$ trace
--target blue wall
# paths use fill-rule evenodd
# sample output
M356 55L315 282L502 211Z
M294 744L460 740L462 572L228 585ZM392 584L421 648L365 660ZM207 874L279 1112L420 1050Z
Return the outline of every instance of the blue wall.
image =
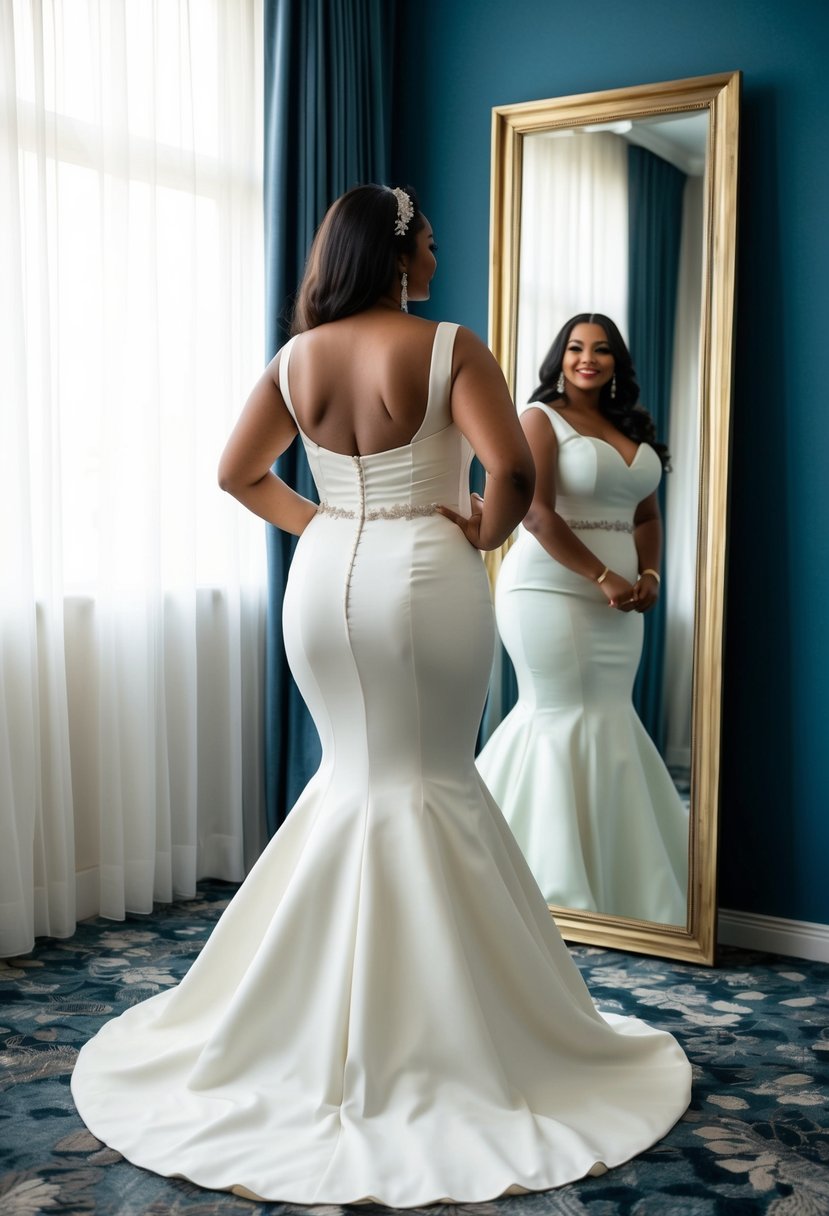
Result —
M416 186L440 244L439 269L428 314L464 322L485 338L487 319L491 107L496 105L739 69L744 72L739 232L737 352L728 599L720 893L722 907L829 924L829 639L829 134L829 6L822 0L694 0L683 5L662 0L592 0L587 6L546 0L402 0L395 139L397 177Z

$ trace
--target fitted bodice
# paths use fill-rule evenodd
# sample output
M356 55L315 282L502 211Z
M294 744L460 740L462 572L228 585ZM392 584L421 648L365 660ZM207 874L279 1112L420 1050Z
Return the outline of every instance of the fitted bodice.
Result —
M297 424L320 500L322 511L348 518L404 518L429 514L436 504L444 504L464 512L469 510L468 474L472 456L472 448L451 420L450 399L452 353L457 325L442 322L436 329L431 361L427 404L421 425L410 443L388 450L361 456L338 453L322 447L305 433L297 420L289 385L289 366L294 338L284 347L280 361L280 388L287 406Z
M541 409L549 419L559 444L556 477L556 512L571 525L590 521L631 529L636 506L658 486L661 476L661 463L655 450L647 443L640 443L630 465L612 444L598 438L581 435L553 408L542 403L534 402L523 407L521 413L530 408Z

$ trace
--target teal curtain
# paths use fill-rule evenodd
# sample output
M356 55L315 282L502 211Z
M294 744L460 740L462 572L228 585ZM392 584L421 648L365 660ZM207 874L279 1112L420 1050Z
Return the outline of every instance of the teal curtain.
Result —
M671 384L683 197L686 176L680 170L644 148L630 144L628 164L629 192L629 345L641 388L641 399L655 420L658 438L665 443L669 433ZM665 601L663 595L653 610L646 615L644 649L634 688L634 703L645 727L659 748L663 748L662 678L665 630ZM664 478L660 491L660 505L664 516Z
M292 305L311 240L328 206L349 187L366 182L389 180L392 71L395 5L387 0L265 0L265 200L267 356L268 361L287 338ZM265 773L266 809L269 831L274 832L319 764L320 749L317 733L287 667L281 628L282 602L296 539L269 526L267 537L269 596L266 636L265 724ZM300 444L296 441L278 462L275 471L301 493L315 499L311 476Z

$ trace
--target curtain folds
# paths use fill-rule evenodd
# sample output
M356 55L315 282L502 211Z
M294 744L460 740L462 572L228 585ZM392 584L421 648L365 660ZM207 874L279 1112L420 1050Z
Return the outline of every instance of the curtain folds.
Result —
M628 154L629 192L629 345L640 384L642 401L654 419L658 436L665 441L670 431L670 403L683 199L686 176L674 166L640 146L630 144ZM643 652L634 690L634 703L645 727L664 755L664 727L662 701L666 600L661 595L655 607L647 614ZM664 479L659 494L664 518L665 488Z
M523 146L519 321L517 341L515 404L524 404L538 383L538 369L558 330L574 314L598 311L613 318L624 335L627 325L628 279L628 194L627 143L613 133L565 134L559 137L542 135L525 140Z
M214 477L218 456L245 394L261 368L263 316L261 182L262 0L170 0L163 5L135 5L125 0L70 7L57 0L9 0L0 9L0 642L0 955L24 953L37 935L68 936L80 916L150 911L153 901L193 894L200 876L239 879L261 850L264 820L260 760L264 599L260 527L220 494Z
M691 722L697 539L700 465L700 412L699 389L703 253L703 177L689 176L685 185L680 250L668 443L672 454L672 469L665 490L665 556L663 564L663 589L666 605L665 638L662 702L664 726L664 759L673 773L689 777L691 758Z
M347 189L360 183L389 180L394 6L384 0L265 0L265 187L267 358L271 358L288 337L292 304L313 235L329 205ZM288 571L296 539L269 527L267 541L269 589L266 654L265 780L268 829L275 832L318 764L320 753L317 733L291 677L282 643L281 612ZM276 465L276 472L303 495L317 497L300 443L295 443Z

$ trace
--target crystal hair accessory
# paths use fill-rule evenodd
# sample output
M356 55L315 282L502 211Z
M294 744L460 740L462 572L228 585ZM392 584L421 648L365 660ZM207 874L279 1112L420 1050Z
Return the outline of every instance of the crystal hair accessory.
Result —
M397 218L394 231L396 236L400 236L405 235L409 224L414 216L414 209L412 201L409 195L402 188L398 187L392 190L397 202Z

